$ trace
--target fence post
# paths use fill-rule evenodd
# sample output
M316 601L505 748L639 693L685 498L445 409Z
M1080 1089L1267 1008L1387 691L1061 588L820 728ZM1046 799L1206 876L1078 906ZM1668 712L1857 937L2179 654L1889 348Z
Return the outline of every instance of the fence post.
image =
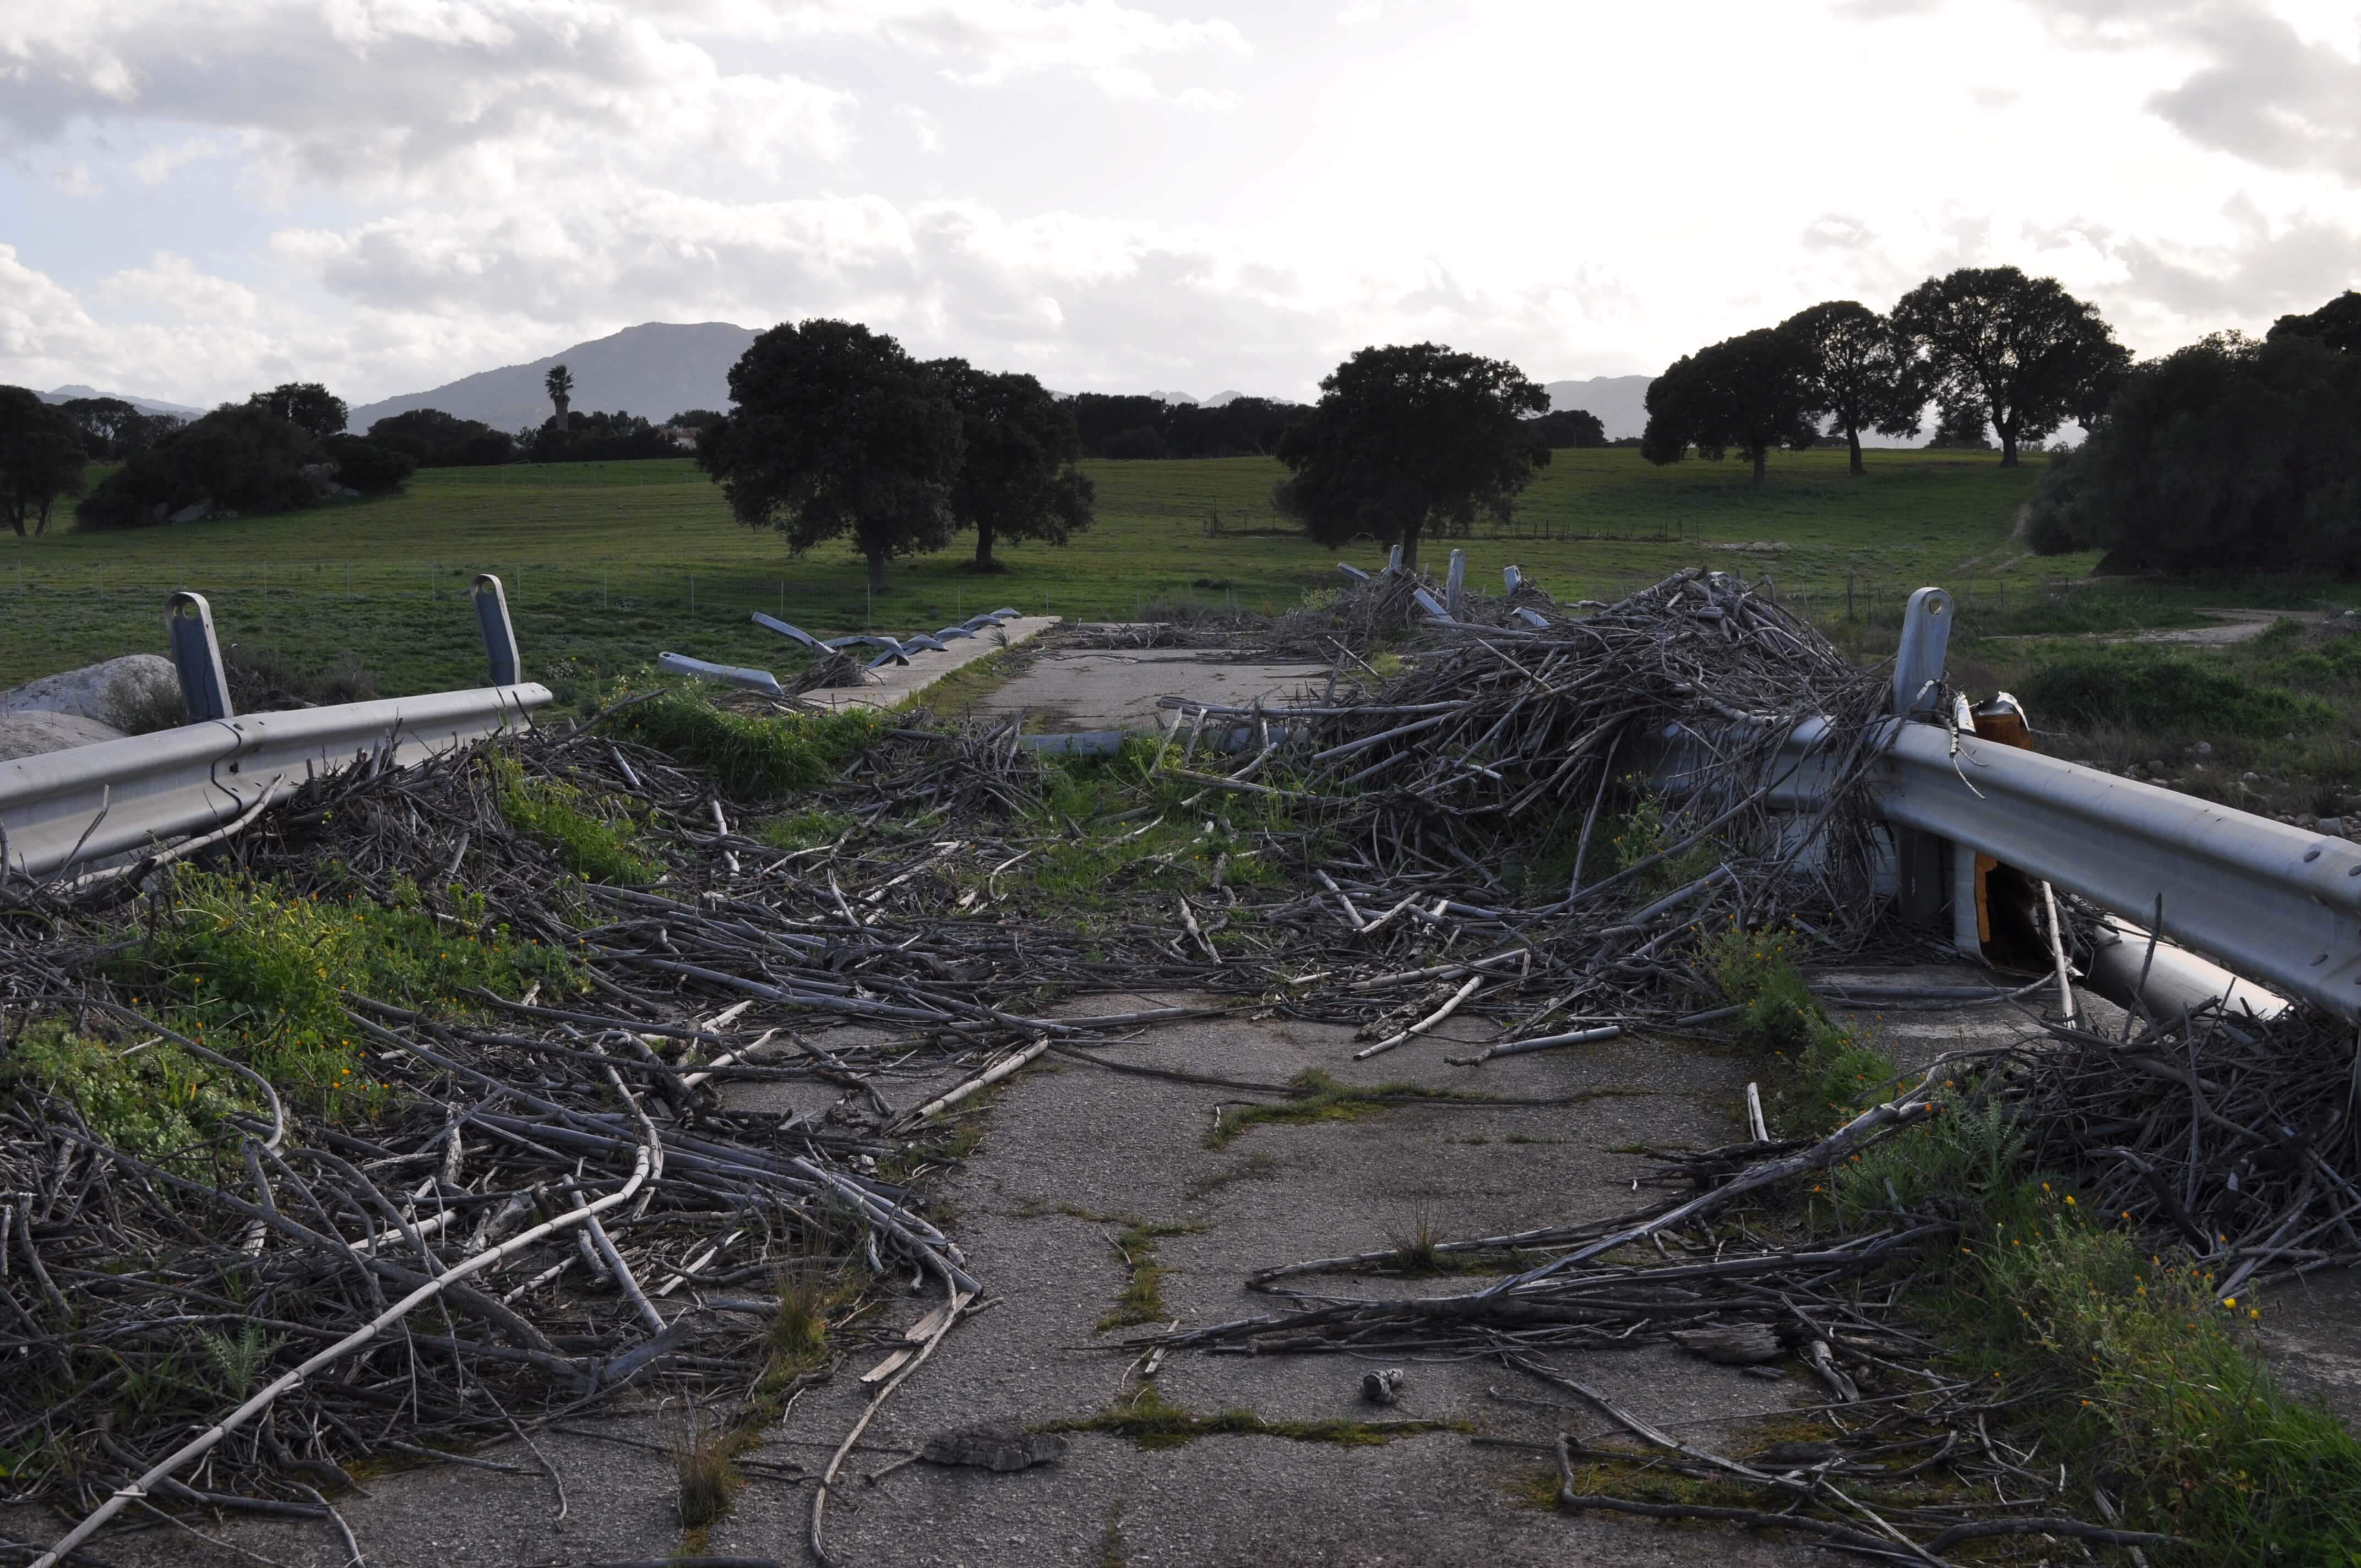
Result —
M474 579L473 598L489 669L490 684L499 686L517 685L522 681L521 659L501 581L497 576L483 573Z
M1455 548L1450 553L1445 588L1445 609L1454 620L1459 620L1464 592L1464 584L1466 558L1466 550Z
M168 599L167 630L169 645L179 676L186 721L192 724L234 717L235 711L207 600L200 594L181 589Z

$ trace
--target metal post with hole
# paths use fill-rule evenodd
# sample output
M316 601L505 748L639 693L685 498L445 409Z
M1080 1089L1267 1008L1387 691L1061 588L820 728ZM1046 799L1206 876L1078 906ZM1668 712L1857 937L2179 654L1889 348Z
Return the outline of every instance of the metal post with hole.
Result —
M186 722L192 724L236 716L208 601L200 594L181 589L168 599L167 641L179 675Z
M474 579L473 598L489 665L491 685L501 686L517 685L522 681L521 658L501 580L497 576L483 573Z

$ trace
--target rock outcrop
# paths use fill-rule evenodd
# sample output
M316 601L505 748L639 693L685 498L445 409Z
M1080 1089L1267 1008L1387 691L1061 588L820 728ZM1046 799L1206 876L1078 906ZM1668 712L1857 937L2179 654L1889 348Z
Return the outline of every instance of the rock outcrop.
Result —
M92 721L120 733L138 733L180 724L181 701L177 673L170 661L156 654L133 654L45 677L0 694L0 715L46 713Z

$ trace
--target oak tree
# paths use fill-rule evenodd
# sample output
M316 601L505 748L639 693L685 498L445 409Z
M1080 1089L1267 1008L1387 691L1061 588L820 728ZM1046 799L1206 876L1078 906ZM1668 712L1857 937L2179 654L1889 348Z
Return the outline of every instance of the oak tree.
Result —
M963 453L950 495L950 509L958 523L976 531L975 570L983 574L1003 569L993 556L995 543L1038 539L1061 546L1093 521L1094 485L1077 467L1082 444L1071 408L1028 374L984 372L956 357L928 364L962 418Z
M866 561L872 591L884 589L888 558L943 548L955 530L950 491L959 476L963 442L963 418L939 378L907 355L895 339L851 322L817 319L775 326L756 338L729 372L732 411L699 435L699 466L720 485L736 519L750 526L775 528L798 554L823 541L847 536Z
M1980 404L2000 440L2003 466L2016 466L2020 442L2042 439L2070 418L2095 420L2102 405L2095 394L2121 374L2130 358L2093 305L2070 296L2055 279L2034 279L2013 266L1961 269L1923 283L1904 296L1892 312L1893 323L1914 341L1927 361L1932 395L1948 409Z
M1894 436L1916 434L1927 393L1912 345L1883 317L1854 301L1833 301L1812 306L1780 323L1779 331L1795 338L1809 355L1805 377L1811 392L1815 413L1845 435L1851 475L1864 474L1860 434L1866 430Z
M1693 446L1701 457L1719 461L1733 448L1751 460L1756 484L1764 482L1768 454L1773 447L1806 448L1817 438L1812 355L1798 335L1765 327L1708 346L1680 359L1650 384L1644 399L1650 418L1642 438L1642 455L1659 466L1680 462Z
M1517 494L1549 460L1549 449L1531 441L1523 422L1548 411L1548 394L1509 362L1424 344L1362 348L1322 380L1320 400L1286 429L1276 453L1292 474L1274 493L1278 504L1323 543L1336 545L1361 535L1401 545L1404 565L1416 567L1421 538L1430 526L1466 527L1480 513L1506 520Z

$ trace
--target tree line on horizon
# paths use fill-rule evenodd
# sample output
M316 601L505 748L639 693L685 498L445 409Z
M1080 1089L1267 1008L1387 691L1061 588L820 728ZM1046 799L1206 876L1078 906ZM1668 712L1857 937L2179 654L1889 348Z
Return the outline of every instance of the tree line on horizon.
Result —
M891 337L853 323L813 320L764 332L730 371L730 411L685 410L661 426L634 414L573 411L567 367L547 372L552 417L513 435L429 407L378 420L365 438L346 433L347 406L318 383L288 383L184 422L106 398L49 405L24 388L0 388L0 510L18 534L40 532L93 461L120 463L76 509L81 527L129 527L166 521L194 498L237 512L284 510L335 493L397 490L417 467L677 455L687 440L741 522L779 529L797 554L826 539L851 538L881 588L888 559L940 549L972 530L977 570L996 570L995 544L1036 538L1060 544L1092 523L1093 494L1081 459L1269 455L1288 467L1273 502L1323 542L1400 543L1410 563L1429 530L1465 532L1480 515L1504 518L1554 447L1609 445L1601 422L1582 410L1551 411L1547 393L1511 364L1428 344L1361 349L1323 379L1313 404L1242 397L1216 406L1092 393L1061 398L1027 375L914 359ZM1771 452L1839 443L1860 476L1863 433L1916 436L1933 405L1936 446L1992 446L2009 467L2071 418L2089 433L2080 450L2053 455L2026 511L2026 542L2038 552L2101 549L2113 568L2361 566L2361 292L2278 321L2262 341L2223 333L2138 365L2092 306L2048 280L2004 267L1960 269L1917 285L1884 313L1837 300L1681 356L1649 386L1642 455L1658 465L1741 455L1763 483Z

